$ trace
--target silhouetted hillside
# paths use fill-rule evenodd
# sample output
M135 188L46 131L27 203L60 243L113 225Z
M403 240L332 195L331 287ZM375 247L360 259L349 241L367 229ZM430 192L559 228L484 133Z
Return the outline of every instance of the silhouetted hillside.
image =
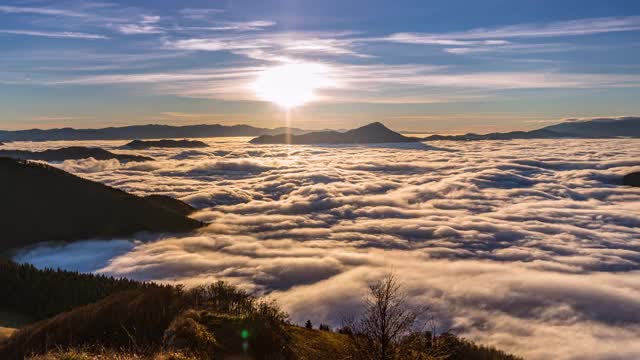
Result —
M161 148L196 148L209 147L206 143L200 141L192 140L172 140L162 139L164 140L149 141L135 140L130 142L122 147L136 149Z
M471 133L463 135L434 135L424 138L425 141L447 140L458 141L489 140L543 139L570 138L589 138L640 137L640 117L627 117L612 119L607 118L578 121L568 121L558 124L549 126L539 129L528 131L518 131L502 133L476 134Z
M270 135L284 133L300 134L307 131L295 128L281 128L271 129L261 128L245 125L238 125L228 126L216 124L212 125L198 125L180 126L158 125L150 124L121 127L113 127L98 129L80 129L66 128L42 130L38 129L11 131L0 131L0 141L41 141L64 140L120 140L143 139L197 138L218 137L251 136Z
M625 175L623 179L623 184L626 185L636 187L640 187L640 172L636 172Z
M194 212L196 209L188 204L176 199L169 196L161 195L150 195L143 198L157 206L181 215L186 216Z
M280 134L278 135L265 135L252 139L250 143L259 144L355 144L378 143L391 143L414 142L421 141L420 139L404 136L389 129L379 122L375 122L362 127L344 132L329 131L315 132L299 135Z
M0 150L0 157L10 157L15 159L28 160L52 161L60 162L66 160L72 160L89 158L93 158L97 160L101 160L116 159L120 161L149 161L154 159L145 156L122 154L116 154L100 148L76 147L78 146L55 149L50 149L39 152L26 151L22 150Z
M624 117L622 118L600 118L588 120L574 120L568 121L558 124L545 127L545 130L563 134L568 134L577 137L591 138L612 137L640 137L640 117Z
M186 217L146 199L94 182L67 173L61 170L42 164L7 158L0 158L0 197L2 201L2 238L0 238L0 251L44 241L68 241L99 237L123 236L142 231L159 232L178 232L189 231L201 226L200 222Z

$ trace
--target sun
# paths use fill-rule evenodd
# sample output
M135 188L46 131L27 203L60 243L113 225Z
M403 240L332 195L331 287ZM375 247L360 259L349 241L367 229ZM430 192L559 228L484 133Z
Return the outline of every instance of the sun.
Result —
M286 109L289 109L300 106L317 99L315 92L318 88L330 86L332 82L329 77L329 70L328 66L317 63L290 63L265 69L261 72L256 80L252 85L253 90L260 99L271 102Z

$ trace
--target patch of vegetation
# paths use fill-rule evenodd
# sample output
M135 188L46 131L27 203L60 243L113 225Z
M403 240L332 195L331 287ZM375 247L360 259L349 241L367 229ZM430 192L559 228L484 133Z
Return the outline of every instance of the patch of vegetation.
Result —
M158 287L158 285L149 283L143 283L127 279L118 279L101 275L84 274L56 269L46 269L40 270L29 264L19 264L6 259L0 258L0 291L4 295L0 297L0 308L14 314L21 314L33 320L41 320L77 307L98 301L110 295L123 291L153 287Z
M328 325L321 324L322 330L295 326L288 322L288 317L276 304L221 282L186 290L182 287L157 285L57 270L38 270L28 265L19 265L6 261L0 271L9 281L0 281L0 289L9 295L8 286L14 286L29 304L17 304L18 295L8 303L24 311L41 301L49 306L32 310L29 314L41 316L54 311L64 312L22 328L0 344L0 358L8 360L30 358L36 360L132 359L177 360L234 358L239 356L254 359L353 359L402 360L406 359L445 360L516 360L520 359L489 347L481 346L447 333L435 336L428 332L416 331L412 328L415 311L404 304L399 285L393 278L373 284L364 312L349 325L334 333ZM38 293L38 286L42 286L49 299L45 301Z

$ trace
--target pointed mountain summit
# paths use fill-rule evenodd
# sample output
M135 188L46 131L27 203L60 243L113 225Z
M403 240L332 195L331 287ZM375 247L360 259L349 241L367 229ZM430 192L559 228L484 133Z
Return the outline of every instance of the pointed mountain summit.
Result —
M250 142L254 144L362 144L385 143L397 143L416 142L423 141L419 138L407 137L391 130L378 121L364 126L344 132L330 131L321 131L298 135L281 134L277 135L265 135L252 139Z

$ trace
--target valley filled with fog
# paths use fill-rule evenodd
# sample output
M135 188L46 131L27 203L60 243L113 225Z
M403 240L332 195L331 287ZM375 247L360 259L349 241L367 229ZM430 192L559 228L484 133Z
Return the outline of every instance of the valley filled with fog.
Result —
M159 194L174 196L200 209L193 217L210 224L197 232L181 235L141 234L133 238L95 239L68 244L47 244L19 252L15 260L45 266L190 285L222 278L249 290L269 294L281 303L294 322L314 321L339 325L343 317L357 310L368 283L392 269L404 283L413 302L430 304L442 330L450 329L462 335L534 359L633 358L640 350L640 195L640 188L621 186L622 175L640 170L640 140L536 140L414 143L401 145L353 146L297 146L248 144L248 138L205 139L210 146L202 149L155 149L135 151L118 149L125 141L11 143L11 149L40 150L73 145L98 146L113 151L153 157L154 161L121 163L117 160L70 160L54 165L64 170L138 195Z

